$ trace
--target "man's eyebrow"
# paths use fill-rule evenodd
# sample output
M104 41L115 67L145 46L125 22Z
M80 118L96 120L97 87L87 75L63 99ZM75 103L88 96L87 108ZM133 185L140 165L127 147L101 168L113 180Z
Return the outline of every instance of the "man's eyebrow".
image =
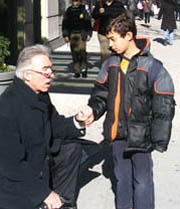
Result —
M54 66L52 65L46 65L48 66L43 66L42 69L46 69L51 68Z

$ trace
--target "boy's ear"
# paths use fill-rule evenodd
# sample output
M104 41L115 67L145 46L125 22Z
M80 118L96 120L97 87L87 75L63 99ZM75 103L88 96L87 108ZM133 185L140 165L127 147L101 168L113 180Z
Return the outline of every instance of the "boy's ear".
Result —
M125 38L127 39L125 40L131 41L133 38L133 33L131 32L127 32Z

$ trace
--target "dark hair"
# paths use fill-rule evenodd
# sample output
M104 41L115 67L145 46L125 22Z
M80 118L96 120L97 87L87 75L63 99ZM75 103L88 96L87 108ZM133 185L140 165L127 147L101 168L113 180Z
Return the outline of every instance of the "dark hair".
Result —
M124 36L128 33L126 32L132 32L133 34L133 36L134 40L137 34L137 31L135 21L130 17L126 14L123 14L115 18L111 21L107 27L106 32L107 34L112 31L119 33L122 37L126 37Z

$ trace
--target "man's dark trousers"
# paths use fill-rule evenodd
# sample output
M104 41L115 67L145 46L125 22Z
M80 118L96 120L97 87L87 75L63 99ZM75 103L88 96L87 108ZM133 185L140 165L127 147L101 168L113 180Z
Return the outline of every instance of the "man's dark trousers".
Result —
M52 178L52 186L53 190L57 192L61 196L67 200L72 206L76 206L77 187L77 183L79 174L79 170L82 154L82 148L80 143L65 143L67 144L63 144L61 148L59 153L54 157L54 164L51 168Z

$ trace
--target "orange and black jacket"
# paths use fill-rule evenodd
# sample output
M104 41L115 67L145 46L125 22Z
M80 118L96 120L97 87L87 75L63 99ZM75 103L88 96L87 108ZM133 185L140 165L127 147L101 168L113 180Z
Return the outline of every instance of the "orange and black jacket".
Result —
M106 114L103 129L104 138L110 141L117 140L126 140L127 142L126 151L137 151L148 152L154 150L154 149L162 152L166 151L168 146L171 134L172 122L175 110L174 91L174 87L173 82L169 74L163 66L161 62L154 58L149 52L150 44L148 39L140 38L136 40L137 46L141 49L140 53L134 56L131 60L126 74L123 74L120 67L122 56L114 54L104 62L100 71L88 103L93 109L95 120L98 120L105 112Z

